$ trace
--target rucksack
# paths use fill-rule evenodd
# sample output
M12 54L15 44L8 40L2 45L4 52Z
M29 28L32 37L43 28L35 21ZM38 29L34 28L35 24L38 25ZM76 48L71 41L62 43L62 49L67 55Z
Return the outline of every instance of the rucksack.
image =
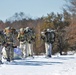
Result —
M27 33L26 31L27 41L28 42L30 43L35 41L35 33L33 29L29 29Z
M55 39L55 33L53 32L46 32L45 35L46 35L45 40L45 42L50 43L54 43Z

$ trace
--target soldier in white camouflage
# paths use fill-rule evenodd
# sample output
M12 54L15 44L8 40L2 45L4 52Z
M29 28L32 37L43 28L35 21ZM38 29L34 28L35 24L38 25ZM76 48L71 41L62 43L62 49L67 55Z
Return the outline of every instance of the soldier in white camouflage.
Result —
M35 41L35 37L36 38L34 30L31 28L27 27L26 26L25 31L27 38L26 37L27 43L27 55L33 57L33 45Z
M15 42L13 38L12 32L11 31L11 27L6 27L5 30L5 43L4 47L5 45L5 49L7 57L8 58L6 58L8 62L9 60L9 62L13 60L14 60L14 49L15 43L13 42Z
M46 31L41 32L41 37L44 41L45 43L45 47L46 57L51 57L52 53L52 44L54 43L55 39L55 30L49 29L44 30Z
M26 43L26 34L24 32L24 28L20 28L20 32L18 34L17 38L20 43L20 48L22 51L22 58L26 58L27 56Z

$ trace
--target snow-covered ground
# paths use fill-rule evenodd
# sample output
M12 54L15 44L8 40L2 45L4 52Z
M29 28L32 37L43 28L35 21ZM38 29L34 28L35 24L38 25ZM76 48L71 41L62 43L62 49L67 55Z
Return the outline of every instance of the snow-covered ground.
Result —
M34 56L34 58L31 58L29 57L24 60L19 60L21 59L18 60L13 61L15 62L11 62L7 64L4 64L0 65L0 75L76 75L76 55L75 54L73 55L63 55L61 56L57 54L58 55L53 55L52 58L45 58L45 56Z

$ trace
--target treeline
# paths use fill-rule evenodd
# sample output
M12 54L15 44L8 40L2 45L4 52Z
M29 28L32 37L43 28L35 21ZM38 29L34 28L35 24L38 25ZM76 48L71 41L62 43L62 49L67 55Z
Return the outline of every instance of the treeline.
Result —
M66 8L63 8L63 13L61 14L58 13L56 14L53 12L49 14L47 14L46 18L45 16L35 19L30 18L30 17L25 15L23 12L17 13L16 13L10 18L5 21L7 22L0 21L0 28L1 30L8 26L10 26L18 30L20 29L18 28L24 27L28 27L26 26L33 28L35 30L36 36L36 40L34 44L34 50L35 54L45 53L43 52L45 52L44 43L41 39L40 35L41 31L42 31L47 28L51 28L55 30L56 34L55 44L54 42L53 47L53 54L60 51L61 50L65 52L65 53L69 50L75 50L76 48L76 25L75 26L76 22L75 20L76 16L76 10L75 12L74 7L70 6L73 5L75 5L76 6L75 2L76 4L76 1L74 0L69 0L69 1L71 4L72 5L66 5Z

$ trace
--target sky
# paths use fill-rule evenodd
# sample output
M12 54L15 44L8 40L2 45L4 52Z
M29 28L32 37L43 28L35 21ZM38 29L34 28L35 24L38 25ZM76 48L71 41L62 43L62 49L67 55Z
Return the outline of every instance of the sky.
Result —
M62 13L62 8L65 3L65 0L0 0L0 20L6 21L5 20L11 17L16 13L24 12L26 16L30 16L31 18L35 18L45 16L47 16L47 13L49 13L53 12L58 13L56 12Z

